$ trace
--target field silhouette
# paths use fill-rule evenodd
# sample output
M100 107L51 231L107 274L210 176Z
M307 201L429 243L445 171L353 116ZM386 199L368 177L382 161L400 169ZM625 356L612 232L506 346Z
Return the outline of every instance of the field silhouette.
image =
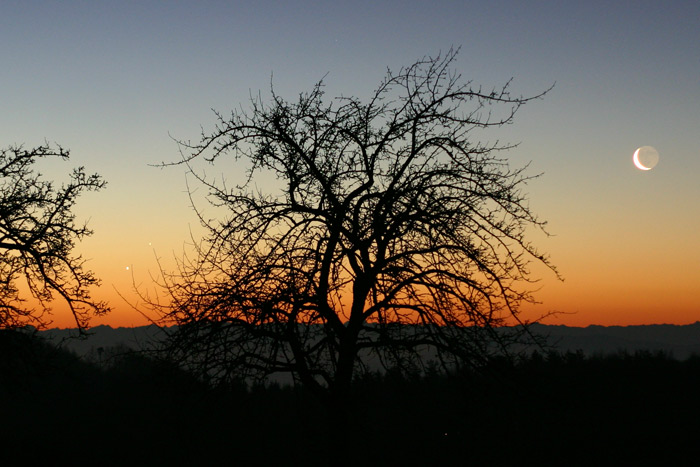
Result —
M480 373L466 371L448 376L436 370L405 377L391 371L367 376L354 382L350 429L360 433L364 444L346 447L342 462L358 465L589 465L602 460L624 465L642 459L648 463L669 463L693 459L700 384L700 358L675 359L665 352L640 351L588 356L581 352L531 352L517 360L495 359ZM340 463L324 421L323 407L302 389L271 384L210 387L171 363L120 345L102 348L99 361L61 349L32 333L3 330L0 334L0 394L4 400L2 434L8 459L30 455L36 460L119 465L136 460L155 464L230 463L237 465L331 465Z

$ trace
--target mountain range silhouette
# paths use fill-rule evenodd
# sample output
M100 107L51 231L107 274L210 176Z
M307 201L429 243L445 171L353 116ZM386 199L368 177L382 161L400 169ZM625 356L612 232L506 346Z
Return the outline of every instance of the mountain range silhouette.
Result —
M640 351L662 352L676 359L682 360L694 355L700 355L700 322L687 325L659 324L655 325L615 326L592 325L585 327L533 324L530 329L535 335L547 337L547 342L555 350L562 352L581 352L587 356L621 353L632 353ZM85 356L103 349L119 346L134 349L147 348L163 335L161 329L153 325L133 328L103 326L92 327L89 338L83 339L68 339L70 335L75 335L75 330L65 329L52 329L39 332L40 335L55 343L59 343L80 356Z

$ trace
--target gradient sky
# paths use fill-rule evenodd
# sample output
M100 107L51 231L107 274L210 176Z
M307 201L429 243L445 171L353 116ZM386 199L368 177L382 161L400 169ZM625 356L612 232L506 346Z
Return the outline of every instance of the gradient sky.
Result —
M272 77L277 94L292 99L326 75L327 95L368 96L391 66L392 70L453 46L462 46L456 67L465 78L492 88L514 77L513 92L529 96L557 84L546 97L523 108L512 125L497 131L494 137L523 144L507 154L514 167L531 161L530 173L544 173L528 186L532 210L549 222L550 238L533 232L532 241L549 255L565 280L559 283L551 272L534 268L541 281L536 297L543 303L526 311L528 317L559 311L545 323L574 325L685 324L700 320L700 27L700 1L537 2L505 1L333 1L182 2L4 1L0 4L0 145L58 143L72 151L71 162L42 166L45 176L60 180L72 166L82 165L108 179L107 190L82 196L76 211L96 232L78 248L104 283L95 296L110 301L115 311L92 324L139 325L146 322L115 293L134 301L132 278L144 289L152 289L150 275L158 273L157 256L168 269L192 233L196 238L199 228L187 196L185 170L181 167L161 169L148 165L179 159L174 139L195 139L215 124L211 108L227 113L259 90L268 91ZM660 152L660 164L648 173L637 170L631 162L635 148L651 144ZM241 173L231 162L207 170L234 179ZM71 326L70 317L57 309L54 325Z

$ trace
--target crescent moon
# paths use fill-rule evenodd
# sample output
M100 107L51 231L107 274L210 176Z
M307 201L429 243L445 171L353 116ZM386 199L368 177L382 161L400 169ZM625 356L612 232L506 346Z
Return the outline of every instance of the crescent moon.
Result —
M651 167L647 167L642 164L639 160L639 154L641 147L634 152L633 158L633 162L634 164L638 169L646 171L651 170Z

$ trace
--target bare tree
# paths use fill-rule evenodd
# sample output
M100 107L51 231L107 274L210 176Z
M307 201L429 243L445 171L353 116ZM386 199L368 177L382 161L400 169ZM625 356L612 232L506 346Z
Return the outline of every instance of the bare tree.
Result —
M462 80L451 68L457 52L452 50L445 54L421 60L396 72L389 71L368 101L348 96L325 101L323 82L291 103L272 92L270 104L255 96L248 111L235 111L227 117L217 113L218 125L197 144L181 142L182 161L208 190L210 203L227 214L223 220L209 220L198 210L208 234L192 257L186 257L176 273L163 275L171 302L156 306L165 322L179 325L169 344L210 378L264 376L285 371L332 405L343 405L355 374L376 364L406 369L423 364L426 356L448 366L456 364L479 365L493 353L503 350L511 336L498 326L519 323L519 304L532 298L521 284L531 280L527 266L532 260L552 266L525 238L526 229L545 226L530 210L521 189L531 177L521 169L514 170L496 154L514 146L474 141L476 134L511 123L519 107L534 98L514 97L506 86L487 91ZM231 188L207 178L192 165L197 158L213 162L230 154L247 169L247 183ZM279 191L259 192L256 182L274 179Z
M53 148L47 144L28 150L18 146L0 150L0 328L10 328L30 324L40 327L47 325L53 299L58 298L67 304L80 331L86 329L91 315L100 315L109 311L106 303L91 300L89 288L100 283L91 271L85 269L82 257L74 253L75 242L93 233L84 225L76 225L72 210L79 195L86 191L95 191L104 187L105 183L98 174L87 175L83 167L74 169L68 182L58 187L33 170L33 165L39 160L52 157L69 159L69 152L61 147ZM39 309L26 305L30 295L38 301Z

